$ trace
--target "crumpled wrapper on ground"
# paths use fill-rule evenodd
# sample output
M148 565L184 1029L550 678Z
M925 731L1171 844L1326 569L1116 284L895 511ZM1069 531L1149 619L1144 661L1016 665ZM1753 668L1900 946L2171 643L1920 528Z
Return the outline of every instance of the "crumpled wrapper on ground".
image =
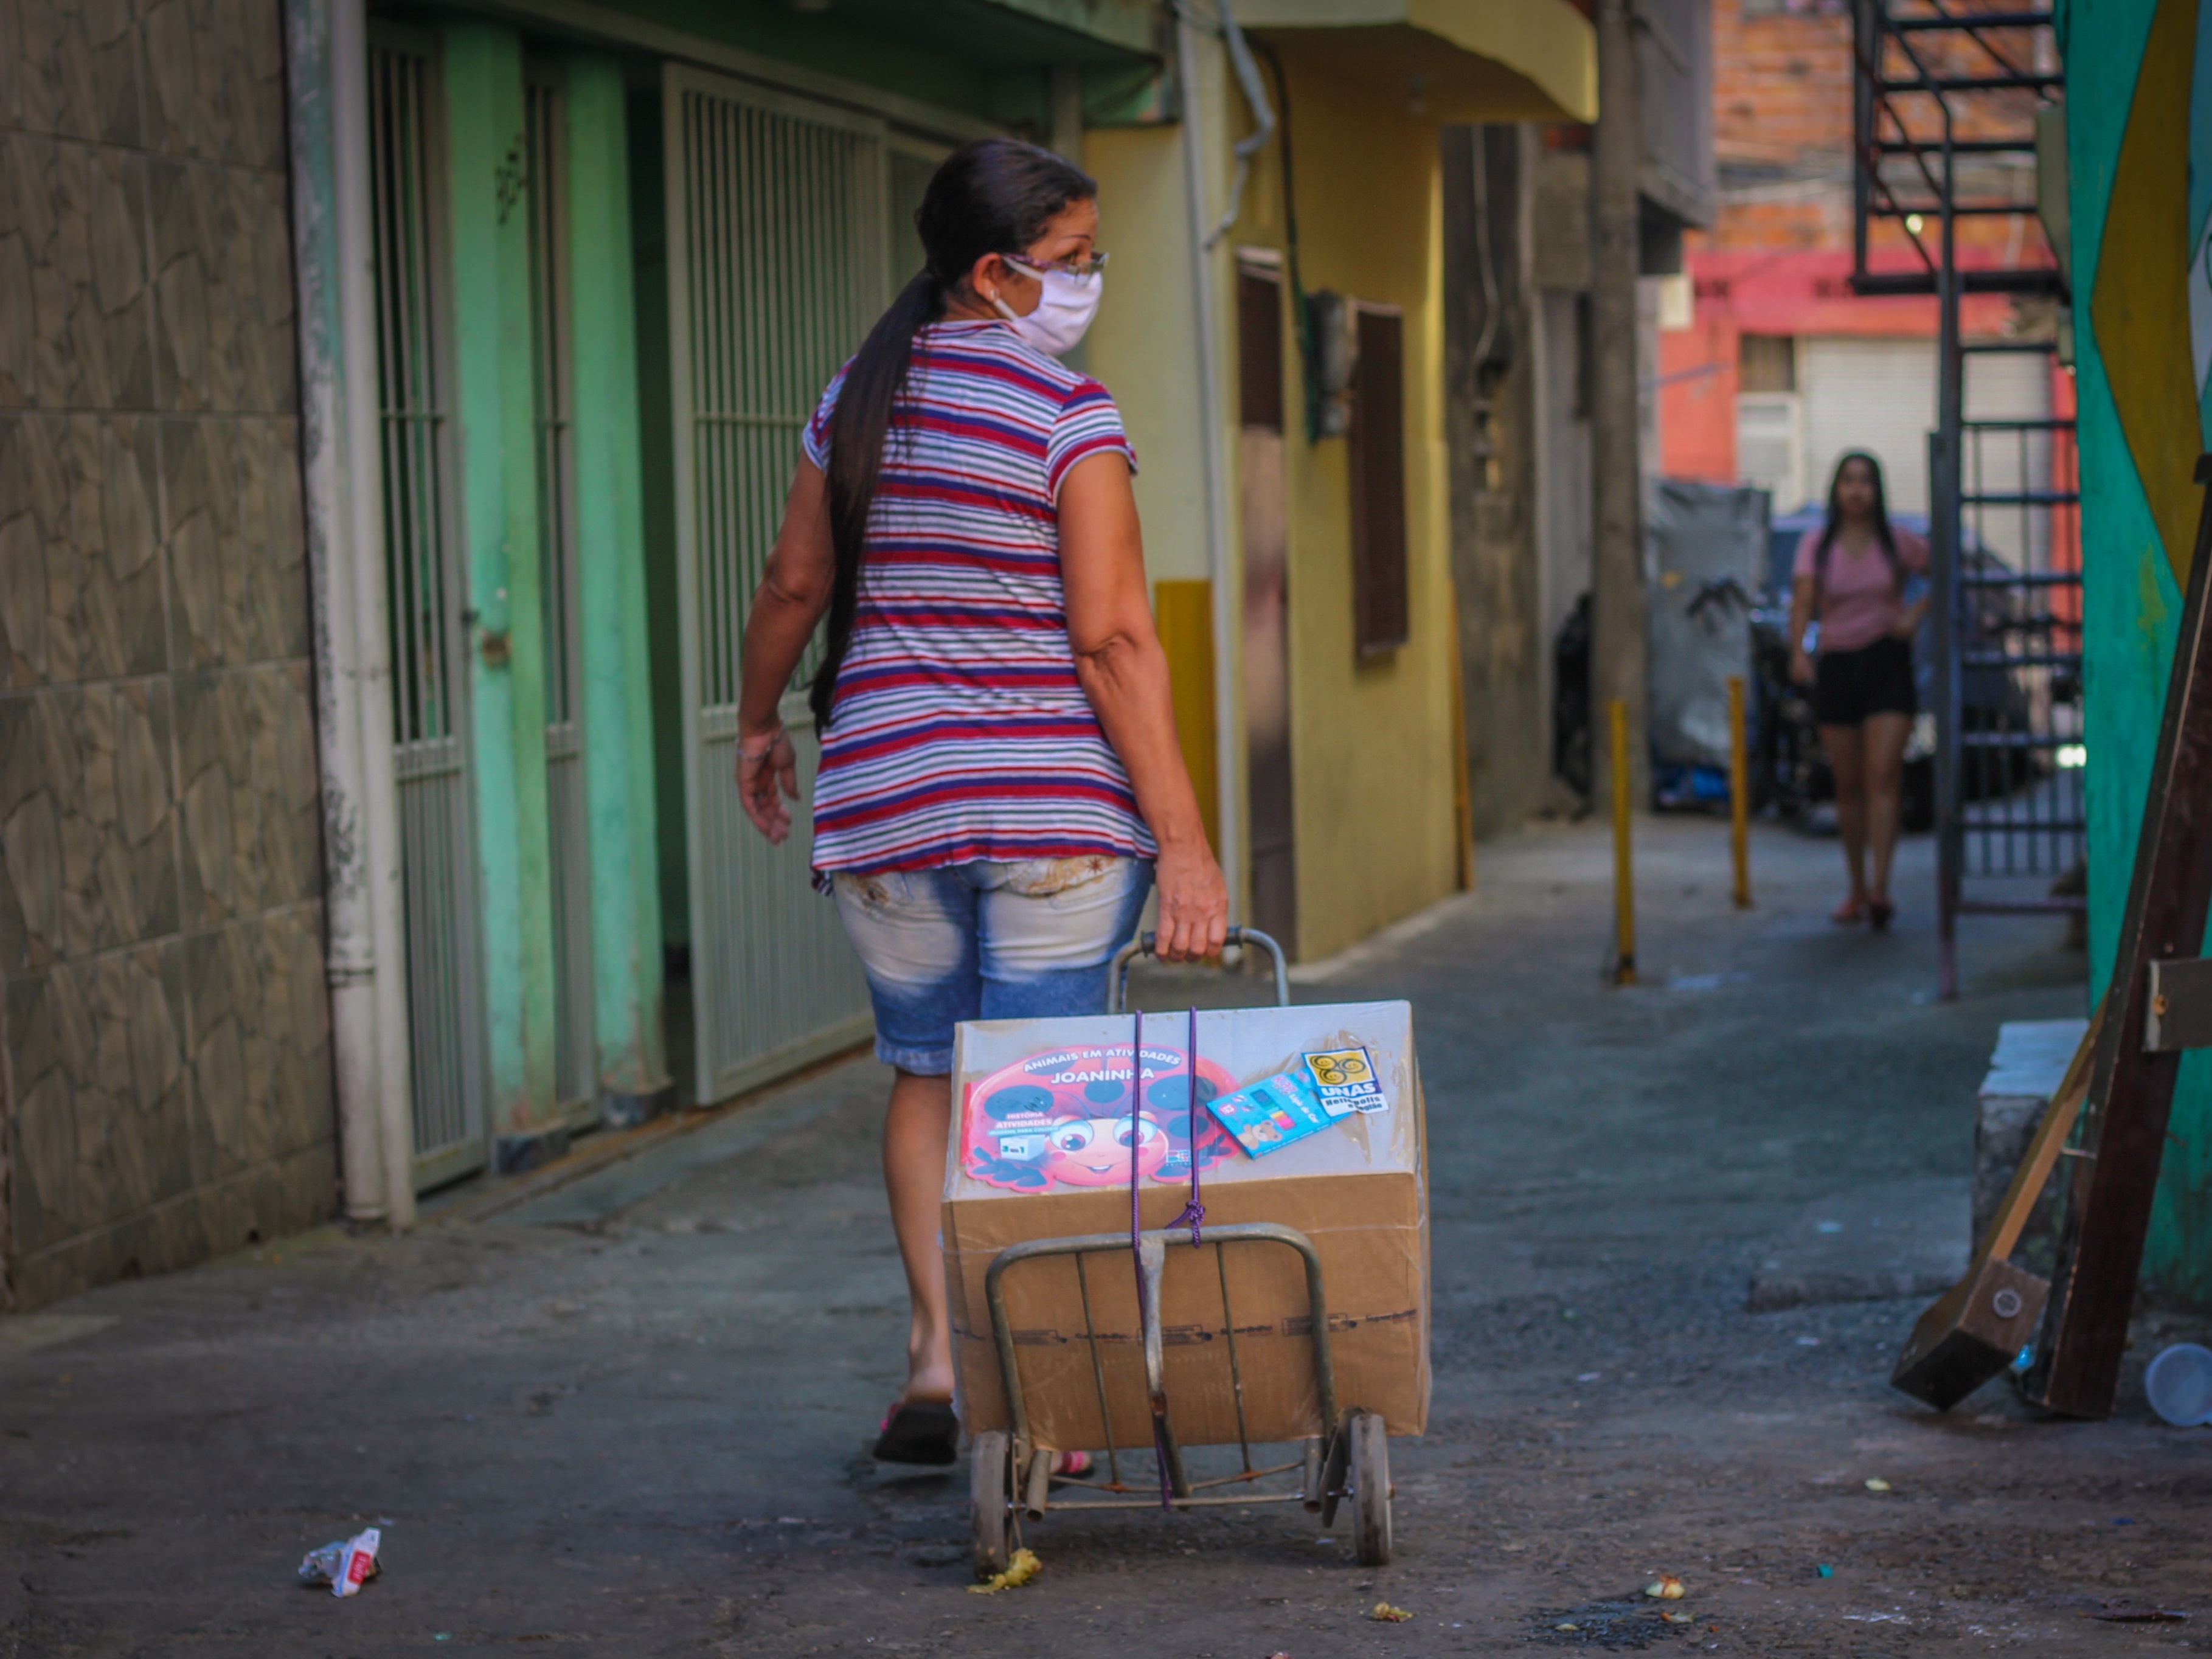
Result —
M300 1565L297 1576L303 1585L318 1588L329 1586L335 1596L346 1597L356 1594L363 1583L379 1574L378 1555L380 1544L380 1529L372 1527L348 1539L336 1540L307 1553Z

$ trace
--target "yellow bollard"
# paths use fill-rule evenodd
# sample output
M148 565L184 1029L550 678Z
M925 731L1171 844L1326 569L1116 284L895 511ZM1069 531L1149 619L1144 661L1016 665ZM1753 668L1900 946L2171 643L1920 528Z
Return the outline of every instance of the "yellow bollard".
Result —
M1748 848L1749 790L1745 683L1741 676L1728 677L1731 840L1734 875L1734 902L1737 908L1752 908Z
M1616 955L1613 982L1620 985L1636 984L1635 954L1635 926L1631 841L1632 811L1627 712L1624 701L1613 700L1608 703L1611 746L1613 809L1616 887Z

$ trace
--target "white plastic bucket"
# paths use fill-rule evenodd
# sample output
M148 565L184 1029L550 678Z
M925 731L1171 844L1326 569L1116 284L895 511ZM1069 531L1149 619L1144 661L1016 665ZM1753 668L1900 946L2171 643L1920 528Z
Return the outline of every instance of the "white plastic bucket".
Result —
M2212 1424L2212 1350L2190 1342L2167 1347L2150 1361L2144 1376L2145 1390L2153 1411L2166 1423L2178 1426L2196 1426Z

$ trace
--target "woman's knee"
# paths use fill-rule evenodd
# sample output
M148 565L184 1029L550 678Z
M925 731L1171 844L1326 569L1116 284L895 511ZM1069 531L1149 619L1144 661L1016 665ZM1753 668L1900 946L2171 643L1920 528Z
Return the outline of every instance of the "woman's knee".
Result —
M1886 715L1869 721L1862 758L1865 789L1869 796L1893 799L1901 790L1905 751L1911 727L1907 719Z

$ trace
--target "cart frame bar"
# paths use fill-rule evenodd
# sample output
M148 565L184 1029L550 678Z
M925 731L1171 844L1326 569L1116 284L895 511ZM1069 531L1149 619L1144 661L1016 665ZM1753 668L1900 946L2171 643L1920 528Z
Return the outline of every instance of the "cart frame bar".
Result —
M1230 1354L1244 1469L1237 1475L1193 1485L1184 1470L1164 1388L1160 1290L1168 1245L1183 1241L1181 1230L1150 1230L1136 1235L1136 1252L1143 1284L1143 1349L1147 1397L1161 1434L1172 1499L1177 1508L1311 1499L1308 1491L1283 1495L1195 1496L1199 1486L1231 1484L1302 1466L1253 1470L1244 1423L1242 1382L1234 1346L1234 1319L1218 1248L1228 1243L1273 1243L1297 1250L1304 1264L1323 1436L1334 1437L1340 1428L1322 1269L1315 1244L1299 1230L1273 1223L1225 1224L1206 1230L1204 1241L1216 1245L1224 1321L1231 1334ZM1083 1256L1129 1251L1129 1235L1105 1233L1029 1241L1010 1246L995 1255L986 1274L986 1295L1012 1422L1015 1470L1025 1469L1033 1449L1014 1340L1006 1310L1001 1279L1006 1269L1023 1261L1073 1255L1081 1274ZM1086 1280L1084 1285L1085 1331L1102 1416L1112 1456L1110 1416L1095 1325L1090 1317ZM1151 1500L1083 1500L1076 1508L1152 1507ZM1121 1489L1117 1462L1109 1490Z

